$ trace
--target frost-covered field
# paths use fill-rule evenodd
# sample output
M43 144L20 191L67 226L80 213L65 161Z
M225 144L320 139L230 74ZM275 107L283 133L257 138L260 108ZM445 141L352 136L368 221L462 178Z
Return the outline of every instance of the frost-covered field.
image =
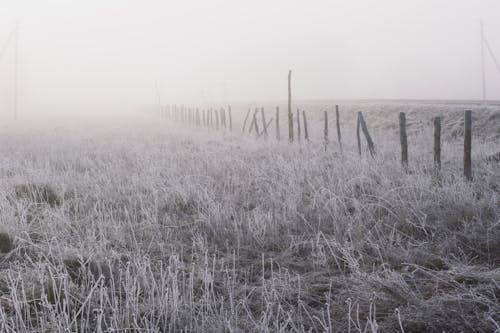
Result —
M114 122L12 129L4 125L0 137L0 332L84 332L88 331L215 332L269 332L284 331L365 332L384 331L418 332L467 331L490 332L500 328L500 109L473 107L473 183L462 179L463 116L464 105L374 104L359 103L340 106L344 145L343 155L338 151L332 106L327 106L330 113L330 142L325 152L323 141L322 105L298 105L308 111L311 142L292 145L240 135L246 107L234 108L234 134L182 128L152 115L137 115ZM362 110L379 152L374 159L356 154L355 113ZM443 115L443 166L441 182L436 181L432 168L432 116ZM407 174L400 167L397 113L407 111L410 170ZM281 137L287 138L286 125L282 123ZM269 120L275 112L269 106Z

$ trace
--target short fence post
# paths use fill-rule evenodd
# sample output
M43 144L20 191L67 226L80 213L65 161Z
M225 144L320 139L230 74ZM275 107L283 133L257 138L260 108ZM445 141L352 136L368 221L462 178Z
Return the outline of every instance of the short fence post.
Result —
M276 109L276 140L279 141L280 141L280 133L279 116L279 106L277 106Z
M434 153L434 164L435 168L437 171L441 170L441 117L435 117L434 120L434 145L433 149Z
M228 110L229 124L229 129L231 133L232 131L232 113L231 106L228 106Z
M464 137L464 175L467 180L472 180L471 152L472 148L472 123L471 110L465 110Z
M300 117L300 111L298 108L297 110L296 116L297 120L297 142L300 142L301 138L301 134Z
M305 110L302 111L303 119L304 133L304 137L306 141L309 141L308 130L306 114Z
M361 112L358 113L359 117L359 121L363 132L367 141L368 148L370 153L372 157L374 157L376 153L373 141L370 135L366 124L362 114Z
M399 116L400 137L401 149L401 162L404 169L408 169L408 146L407 141L406 124L406 120L405 113L400 111Z
M328 140L328 114L326 110L324 112L324 143L325 151L327 150Z
M197 107L196 110L196 126L199 127L201 126L200 115L199 109Z
M264 109L265 108L261 107L261 113L263 125L263 133L266 138L268 137L267 127L267 123L266 122Z
M337 105L335 105L336 117L336 125L338 140L340 150L341 154L343 150L341 136L341 132L339 118L340 118L339 113L339 106Z
M206 112L204 108L202 111L202 123L205 128L207 126L206 121Z

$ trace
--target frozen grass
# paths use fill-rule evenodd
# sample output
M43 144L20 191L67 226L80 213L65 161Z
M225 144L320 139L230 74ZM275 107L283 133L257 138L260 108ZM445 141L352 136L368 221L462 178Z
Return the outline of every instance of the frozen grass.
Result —
M333 141L326 152L321 142L292 146L230 136L189 132L148 119L108 131L98 130L47 131L1 134L0 153L0 232L0 272L0 332L53 331L250 332L305 331L350 332L401 331L408 332L476 331L489 332L500 329L500 173L498 161L490 157L498 153L498 141L474 140L474 182L466 183L461 176L461 142L450 139L443 146L443 172L440 183L433 177L428 133L410 133L410 174L400 170L399 147L392 134L386 133L387 141L374 134L380 151L375 160L355 155L354 135L345 124L346 152L340 156ZM374 117L367 116L368 125L375 133L384 123L373 125Z

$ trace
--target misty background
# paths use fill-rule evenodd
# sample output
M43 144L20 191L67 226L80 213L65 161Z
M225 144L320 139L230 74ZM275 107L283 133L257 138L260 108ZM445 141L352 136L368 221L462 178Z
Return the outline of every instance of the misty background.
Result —
M163 103L215 104L286 99L286 81L288 69L293 69L293 96L298 99L482 99L479 20L484 20L485 34L494 52L500 58L500 0L442 0L316 1L276 0L230 1L88 0L84 1L56 0L0 0L0 47L4 42L18 21L20 30L20 113L27 114L54 111L69 113L122 110L158 102L155 89L156 82ZM14 48L10 46L0 63L0 114L5 115L12 108ZM487 99L500 99L500 76L490 56L486 55Z

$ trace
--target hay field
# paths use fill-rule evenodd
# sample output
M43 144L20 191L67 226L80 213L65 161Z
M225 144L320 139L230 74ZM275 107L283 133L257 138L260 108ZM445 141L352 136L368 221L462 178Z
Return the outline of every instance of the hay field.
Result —
M95 123L24 130L3 128L0 138L0 332L394 332L491 331L500 330L500 127L499 109L473 107L473 183L462 178L462 131L463 105L350 104L341 107L344 153L339 153L334 128L334 113L330 113L330 143L325 151L322 139L322 104L299 105L309 111L311 142L292 145L240 135L240 124L247 107L235 108L234 134L187 129L160 119L157 114L137 115L107 124ZM363 111L379 153L375 159L357 156L355 137L355 111ZM440 182L436 181L432 168L432 117L443 114L443 168ZM397 112L407 111L411 172L405 173L400 166ZM282 138L288 135L282 123Z

